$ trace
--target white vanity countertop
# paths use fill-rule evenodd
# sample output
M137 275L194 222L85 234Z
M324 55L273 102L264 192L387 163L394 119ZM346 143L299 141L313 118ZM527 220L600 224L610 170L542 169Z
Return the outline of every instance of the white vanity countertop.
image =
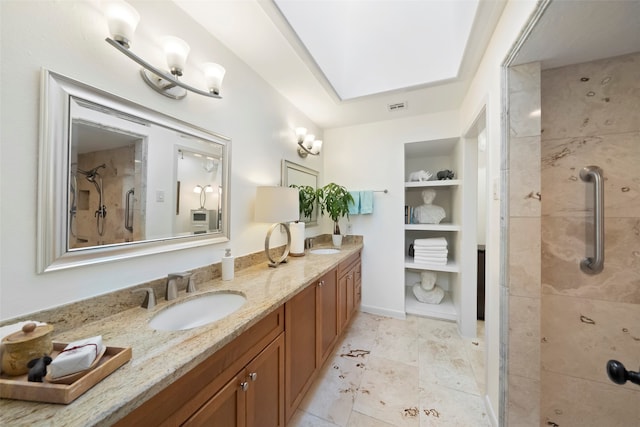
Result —
M0 425L13 426L73 426L110 425L122 418L196 366L218 350L279 307L319 276L335 267L342 261L362 248L361 243L343 245L340 253L325 255L308 254L303 257L289 257L289 262L276 268L270 268L264 263L236 272L234 280L228 281L215 280L198 284L198 294L223 290L242 291L248 301L237 311L225 318L208 325L184 331L167 332L153 330L148 325L148 320L169 304L159 295L158 304L154 309L133 308L54 336L53 340L57 342L69 342L101 334L106 346L132 348L132 359L74 401L67 405L42 403L4 399L0 399ZM190 297L181 289L178 297L171 305Z

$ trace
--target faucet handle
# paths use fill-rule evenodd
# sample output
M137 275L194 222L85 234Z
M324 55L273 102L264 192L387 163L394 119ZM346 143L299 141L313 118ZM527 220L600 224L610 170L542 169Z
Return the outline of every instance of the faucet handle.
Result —
M146 292L145 298L142 303L141 307L149 309L153 309L154 308L156 304L156 300L155 295L153 288L150 288L146 287L148 288L143 288L132 290L132 293L135 293Z
M188 273L188 282L186 292L189 293L196 292L197 290L195 282L195 280L192 275L192 273Z

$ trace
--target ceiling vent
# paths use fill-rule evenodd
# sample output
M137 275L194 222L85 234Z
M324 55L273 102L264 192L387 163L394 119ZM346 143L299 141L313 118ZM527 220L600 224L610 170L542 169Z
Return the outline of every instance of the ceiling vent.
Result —
M388 111L392 112L404 110L408 108L406 100L405 102L401 102L390 104L388 104Z

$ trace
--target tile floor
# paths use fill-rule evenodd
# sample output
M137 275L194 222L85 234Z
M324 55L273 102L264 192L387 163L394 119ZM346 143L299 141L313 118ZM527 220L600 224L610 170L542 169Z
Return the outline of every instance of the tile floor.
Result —
M481 395L484 385L484 324L479 322L478 338L473 340L461 338L454 323L410 316L406 320L390 319L359 312L338 345L332 359L328 360L289 424L292 427L357 427L418 426L474 427L491 426Z

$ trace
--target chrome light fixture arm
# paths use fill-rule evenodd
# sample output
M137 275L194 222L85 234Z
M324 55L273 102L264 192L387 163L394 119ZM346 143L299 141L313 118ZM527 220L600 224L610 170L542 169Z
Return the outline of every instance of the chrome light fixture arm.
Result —
M118 42L108 37L105 40L105 41L145 69L140 71L144 80L148 84L156 91L164 95L174 99L181 99L186 96L186 92L175 94L167 91L177 86L200 95L220 99L222 97L213 92L204 91L193 87L180 81L169 74L164 72L150 64L129 50ZM156 78L149 77L149 73L152 73Z
M319 152L314 152L309 149L304 145L304 141L302 141L298 142L299 149L298 147L298 153L301 157L305 157L309 154L316 156L320 154Z

